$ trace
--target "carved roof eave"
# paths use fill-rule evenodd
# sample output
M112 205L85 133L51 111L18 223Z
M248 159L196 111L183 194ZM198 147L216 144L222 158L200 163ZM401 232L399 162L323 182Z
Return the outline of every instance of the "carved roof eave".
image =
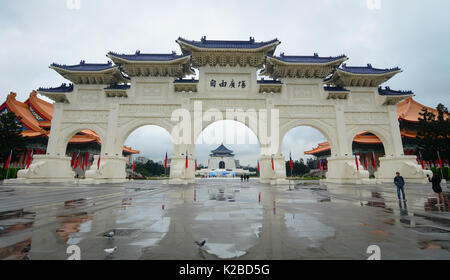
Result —
M322 63L301 63L285 62L269 56L267 55L266 66L260 74L269 77L277 79L282 78L318 78L323 79L330 75L331 73L345 61L349 59L345 57L333 61Z
M351 73L338 69L331 78L325 81L326 83L338 86L349 87L377 87L382 84L386 82L396 75L402 72L402 70L399 70L386 73L376 74L359 74Z
M37 91L37 93L48 98L57 103L70 103L67 97L66 93L49 92L41 91Z
M180 46L183 52L183 53L202 52L226 52L231 53L235 52L258 53L262 52L263 53L269 53L274 52L278 45L282 44L281 43L280 41L276 41L270 44L256 48L238 48L234 49L226 48L203 48L189 44L180 40L176 40L176 41Z
M119 68L119 66L104 70L98 71L73 71L65 69L55 66L50 66L50 68L54 70L63 77L68 80L75 84L107 84L124 83L130 81L122 73Z
M190 56L191 55L188 55L171 60L163 61L156 61L144 60L140 61L136 60L130 60L116 56L112 54L108 54L107 57L111 59L114 63L118 65L129 64L144 64L142 65L151 64L163 65L178 64L189 64Z
M384 96L383 95L384 99L383 105L387 105L385 106L392 105L396 105L399 103L403 102L403 101L408 99L415 96L413 95L415 94L409 94L407 95L400 95Z

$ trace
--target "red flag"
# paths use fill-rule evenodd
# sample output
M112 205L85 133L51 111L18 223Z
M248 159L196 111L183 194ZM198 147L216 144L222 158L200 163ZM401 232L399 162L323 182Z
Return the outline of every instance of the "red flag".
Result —
M445 164L448 168L449 165L447 159L445 159Z
M83 159L82 155L81 158L81 166L80 164L82 171L85 171L85 159Z
M375 153L373 152L371 157L372 165L375 171L377 171L377 165Z
M26 169L30 169L29 168L33 159L33 157L34 151L32 150L30 150L31 152L28 157L28 159Z
M165 169L167 169L168 165L168 155L166 151L165 162Z
M408 149L407 148L406 153L409 157L411 155L411 151Z
M365 170L368 170L368 164L366 156L364 156L363 161L364 159L364 164Z
M439 150L438 153L439 163L441 167L442 170L443 168L443 163L441 158L440 155Z
M355 152L355 160L357 168L357 171L359 171L359 163L358 156Z
M275 170L274 160L274 156L272 154L271 160L272 166L272 170Z
M319 171L322 171L322 165L320 160L319 159L318 164Z
M100 154L98 159L97 166L98 171L100 168L101 159L101 155Z
M38 147L36 150L36 153L34 154L39 155L40 153L40 149Z
M137 162L133 162L132 171L134 172L135 171L136 163Z
M74 152L72 156L71 165L71 167L73 167L75 163L76 153Z
M10 163L12 159L12 155L13 151L11 149L11 151L5 166L4 169L8 169Z
M291 152L290 155L290 166L292 172L294 169L294 167Z
M420 163L421 165L423 170L425 170L425 166L423 158L420 152L419 154L420 159Z
M85 167L88 167L89 164L90 154L88 151L86 154L85 163Z
M260 162L258 160L258 171L260 174Z
M325 159L326 169L328 172L328 159Z
M24 152L21 165L24 166L26 161L27 156L29 153L29 149L28 152Z
M197 172L198 168L197 161L195 161L195 172Z
M77 154L75 162L73 168L74 169L76 170L78 168L80 160L80 152L77 153L79 154Z
M186 163L185 166L187 170L189 168L189 164L188 151L186 151Z

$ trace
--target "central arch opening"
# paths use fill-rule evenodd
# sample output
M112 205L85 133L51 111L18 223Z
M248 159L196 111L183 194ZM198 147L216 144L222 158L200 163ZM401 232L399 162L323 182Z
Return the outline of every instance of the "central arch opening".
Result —
M201 132L197 139L195 149L195 157L197 160L197 166L196 176L203 178L234 178L246 175L253 177L259 176L258 166L258 162L260 155L260 144L256 135L252 130L242 123L230 120L225 120L212 123Z

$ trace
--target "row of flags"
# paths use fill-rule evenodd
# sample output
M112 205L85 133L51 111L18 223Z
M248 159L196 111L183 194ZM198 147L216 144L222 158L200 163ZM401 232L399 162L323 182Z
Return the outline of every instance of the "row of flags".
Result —
M23 154L20 159L16 162L12 162L13 152L11 149L7 162L4 167L6 169L10 167L11 166L17 167L21 166L25 166L27 170L28 169L32 162L34 155L42 155L46 154L46 150L42 149L28 149L26 153Z
M355 153L355 160L358 172L360 169L360 162L363 166L365 171L366 170L369 170L369 163L366 156L363 157L362 158L360 153ZM370 161L371 165L376 172L378 168L376 156L374 152L373 151L370 155Z

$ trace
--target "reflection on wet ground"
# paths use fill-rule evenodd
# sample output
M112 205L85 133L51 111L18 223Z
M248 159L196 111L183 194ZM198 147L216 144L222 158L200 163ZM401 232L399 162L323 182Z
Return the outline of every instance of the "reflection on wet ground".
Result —
M197 184L189 186L169 187L161 182L132 182L122 185L87 187L65 185L57 186L14 186L0 189L0 255L0 259L67 259L66 248L71 245L79 245L83 259L244 259L366 259L366 248L371 245L380 245L384 259L450 259L449 244L450 240L448 202L442 207L435 207L436 202L430 188L418 185L408 187L408 202L398 202L394 186L378 186L322 185L315 182L300 183L276 188L255 182L242 183L238 180L200 180ZM111 255L104 250L118 247Z

